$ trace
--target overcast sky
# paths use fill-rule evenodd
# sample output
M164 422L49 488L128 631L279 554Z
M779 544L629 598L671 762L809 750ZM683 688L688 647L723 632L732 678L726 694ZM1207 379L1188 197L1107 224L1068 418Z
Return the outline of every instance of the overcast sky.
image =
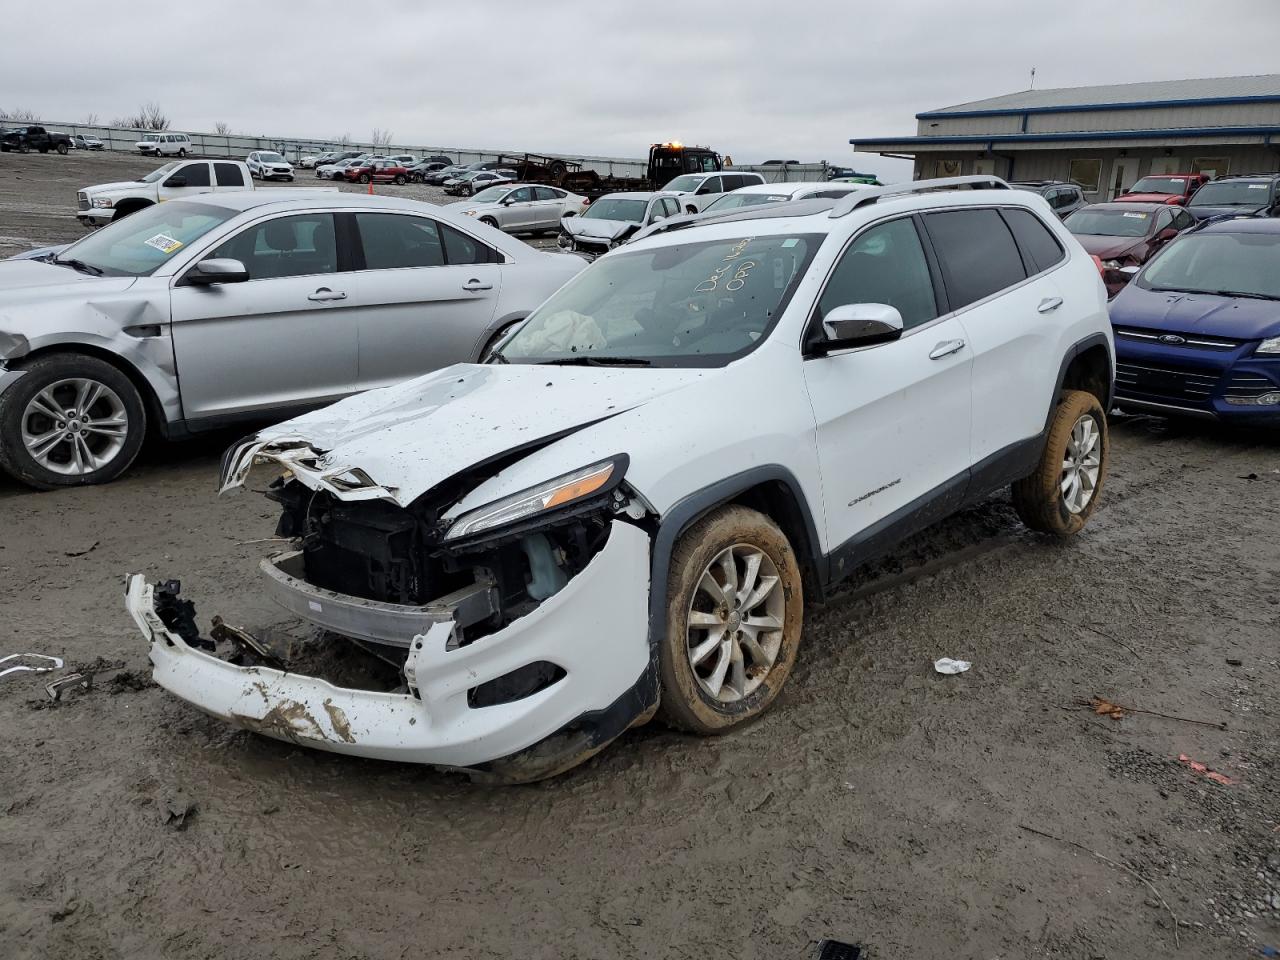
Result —
M641 157L651 142L670 139L709 145L743 163L780 159L850 164L900 179L910 173L903 162L850 154L849 138L913 133L918 111L1027 89L1033 64L1038 88L1280 71L1280 0L1220 0L1199 10L1162 0L1074 0L1053 6L988 0L827 0L725 0L693 2L590 0L496 0L250 3L103 2L99 0L57 0L25 15L0 57L0 108L31 108L50 120L77 121L94 112L104 123L135 110L142 101L158 100L182 132L210 131L223 120L236 132L275 136L368 139L373 128L389 128L402 143Z

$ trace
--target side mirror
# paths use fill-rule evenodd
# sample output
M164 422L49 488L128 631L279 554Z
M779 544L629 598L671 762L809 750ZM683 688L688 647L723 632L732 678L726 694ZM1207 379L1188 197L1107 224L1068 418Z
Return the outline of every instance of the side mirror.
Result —
M186 282L196 285L208 285L245 282L249 280L248 270L241 261L229 258L213 258L198 262L186 275Z
M701 185L696 192L696 195L706 195L712 193L713 191L709 185L705 184Z
M187 184L186 178L182 176L173 176L166 180L164 185L167 187L185 187Z
M667 218L667 214L660 212L656 212L652 215L650 223L655 223Z
M1136 265L1127 265L1119 268L1119 272L1131 278L1138 273L1141 268Z
M1156 234L1155 239L1161 242L1167 242L1173 239L1177 236L1178 232L1175 228L1168 227L1163 229Z
M823 352L838 349L867 346L894 341L901 337L904 325L900 312L891 305L876 303L863 303L838 306L827 312L822 321L822 340L819 346Z

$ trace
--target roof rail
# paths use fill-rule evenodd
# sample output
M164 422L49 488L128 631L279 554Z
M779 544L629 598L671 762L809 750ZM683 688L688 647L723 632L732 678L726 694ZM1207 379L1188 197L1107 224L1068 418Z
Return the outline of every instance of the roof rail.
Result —
M807 198L800 200L794 200L766 203L720 211L704 211L694 214L679 215L654 222L634 234L630 240L637 240L657 234L697 226L735 221L811 215L824 212L831 209L836 201L829 198Z
M916 181L853 192L837 201L829 216L833 218L846 216L862 206L871 204L882 198L966 187L973 189L1011 189L1005 180L991 175L969 175Z

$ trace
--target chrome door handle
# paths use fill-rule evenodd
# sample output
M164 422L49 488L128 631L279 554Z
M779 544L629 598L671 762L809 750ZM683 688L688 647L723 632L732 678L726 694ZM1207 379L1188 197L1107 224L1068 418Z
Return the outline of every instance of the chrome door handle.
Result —
M1038 312L1042 314L1048 313L1056 309L1062 305L1063 301L1062 297L1050 297L1042 300L1037 307Z
M318 302L337 301L346 299L348 295L344 292L336 292L327 287L323 287L316 290L313 294L308 296L308 300Z
M965 342L962 338L938 343L929 354L929 359L940 359L949 355L956 353L965 347Z
M489 290L493 288L493 283L483 283L476 279L472 279L465 283L462 288L467 291L478 291Z

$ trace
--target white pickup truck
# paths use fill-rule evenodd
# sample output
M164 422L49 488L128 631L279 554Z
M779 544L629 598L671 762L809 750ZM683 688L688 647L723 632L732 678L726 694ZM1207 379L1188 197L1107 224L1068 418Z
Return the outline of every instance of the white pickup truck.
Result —
M166 164L138 180L103 184L84 188L78 191L76 216L85 226L96 227L125 216L156 203L205 193L250 190L254 189L253 180L245 162L230 160L178 160Z

